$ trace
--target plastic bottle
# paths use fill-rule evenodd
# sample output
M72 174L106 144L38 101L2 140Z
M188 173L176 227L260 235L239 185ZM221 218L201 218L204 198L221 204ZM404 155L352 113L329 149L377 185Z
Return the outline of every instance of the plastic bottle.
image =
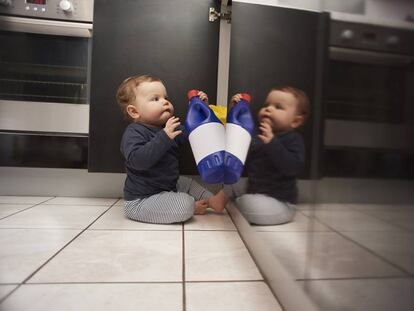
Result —
M249 106L252 97L248 94L244 93L241 96L241 100L232 107L227 116L226 133L226 144L224 181L225 184L234 184L240 179L249 148L254 127L254 121Z
M222 183L224 175L225 135L225 131L224 126L209 107L198 96L198 90L191 90L188 92L189 106L185 124L186 129L189 134L189 140L197 166L200 175L203 181L207 183Z

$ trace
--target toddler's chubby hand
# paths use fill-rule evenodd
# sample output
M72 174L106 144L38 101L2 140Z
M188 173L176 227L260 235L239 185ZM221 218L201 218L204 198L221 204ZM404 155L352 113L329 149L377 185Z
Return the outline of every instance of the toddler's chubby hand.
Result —
M208 105L209 104L208 99L208 97L206 93L202 91L199 91L197 95L198 96L199 96L201 100L205 102Z
M176 129L180 124L179 118L174 116L168 119L164 128L164 130L169 138L172 139L181 134L183 132L180 130L176 130Z
M257 136L266 144L268 143L274 138L274 134L272 128L270 124L266 122L261 122L259 128L261 132L262 133Z
M242 98L242 94L238 93L234 95L233 96L230 101L230 108L231 108L237 104Z

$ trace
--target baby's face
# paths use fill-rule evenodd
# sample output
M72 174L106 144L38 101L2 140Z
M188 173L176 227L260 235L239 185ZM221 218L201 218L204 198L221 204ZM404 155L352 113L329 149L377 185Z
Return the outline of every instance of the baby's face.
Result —
M282 132L289 131L299 126L301 124L297 124L297 119L298 117L296 113L297 101L295 97L290 93L277 90L272 90L268 95L265 101L264 107L260 109L259 114L258 112L259 121L267 123L273 128L274 132Z
M139 116L136 121L153 126L162 127L170 117L172 117L174 113L174 108L168 98L166 88L161 82L156 81L154 82L144 82L139 85L136 90L136 95L135 106L138 112Z

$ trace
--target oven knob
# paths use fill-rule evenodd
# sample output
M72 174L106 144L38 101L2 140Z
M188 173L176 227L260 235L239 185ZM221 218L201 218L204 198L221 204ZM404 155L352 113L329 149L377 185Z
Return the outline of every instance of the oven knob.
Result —
M399 37L395 35L393 35L389 36L386 40L386 44L389 45L394 46L399 44L400 43L400 39Z
M354 38L354 32L352 30L348 29L344 30L343 30L341 34L341 38L345 40L350 40Z
M12 4L12 0L0 0L0 5L7 6L11 6Z
M72 3L68 0L61 0L59 4L59 7L65 12L72 12L73 8Z

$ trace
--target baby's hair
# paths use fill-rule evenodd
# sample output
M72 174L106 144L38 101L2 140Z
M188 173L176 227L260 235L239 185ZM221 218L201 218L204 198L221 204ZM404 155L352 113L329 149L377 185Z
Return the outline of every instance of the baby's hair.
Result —
M296 111L297 115L299 115L303 117L304 121L307 119L310 113L310 106L309 99L305 92L297 88L289 86L281 86L283 87L278 87L272 88L270 92L269 93L273 91L280 91L292 94L295 98L297 100Z
M139 85L144 82L162 82L162 80L157 77L148 75L142 75L138 76L132 76L124 80L120 85L117 91L116 96L117 101L126 120L132 121L132 119L129 115L126 108L135 101L136 95L136 90Z

